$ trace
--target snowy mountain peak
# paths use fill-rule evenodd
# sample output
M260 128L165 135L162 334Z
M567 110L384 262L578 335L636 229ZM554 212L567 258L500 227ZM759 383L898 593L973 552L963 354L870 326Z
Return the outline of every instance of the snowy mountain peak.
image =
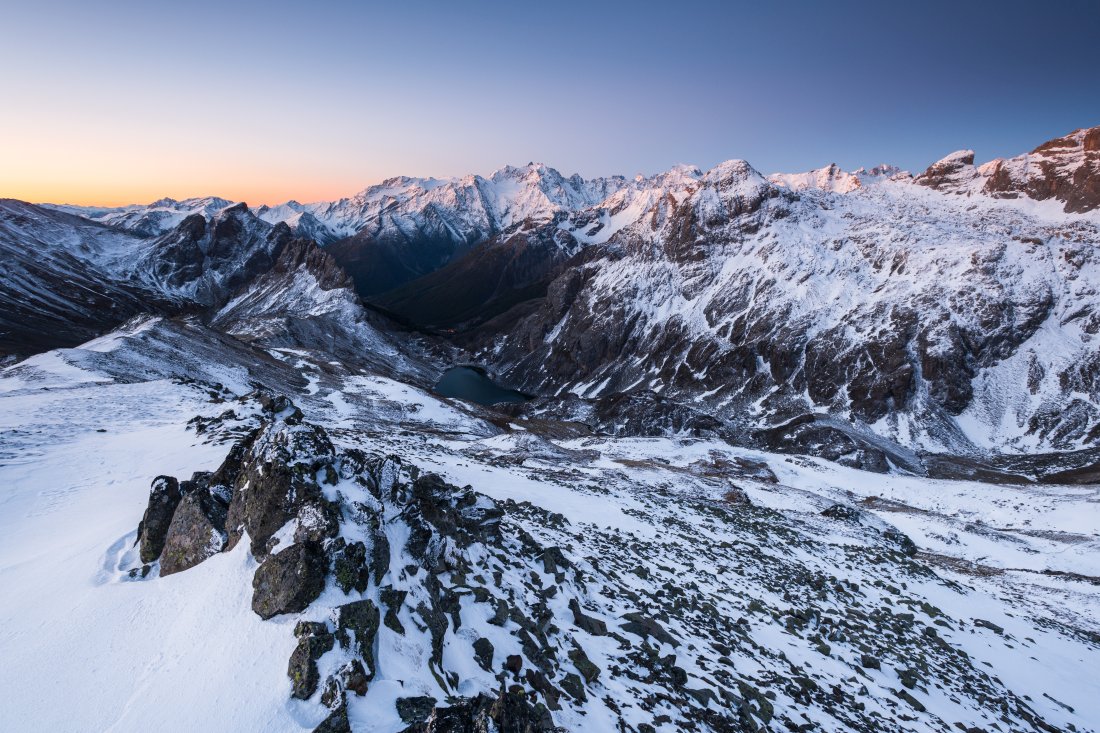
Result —
M907 171L902 170L900 167L885 163L881 163L868 169L862 166L851 172L863 183L884 180L899 180L911 178L911 174Z
M827 166L803 173L791 174L774 174L768 177L770 182L797 192L812 189L836 193L848 193L859 188L862 184L860 170L855 173L849 173L844 171L833 162Z
M706 172L703 177L703 181L725 185L729 185L736 182L748 181L761 183L765 182L765 178L746 161L742 159L732 159L720 163Z
M914 183L938 190L957 193L964 193L967 189L968 184L977 177L978 173L974 166L975 154L973 150L959 150L948 155L928 167L925 172L915 178Z

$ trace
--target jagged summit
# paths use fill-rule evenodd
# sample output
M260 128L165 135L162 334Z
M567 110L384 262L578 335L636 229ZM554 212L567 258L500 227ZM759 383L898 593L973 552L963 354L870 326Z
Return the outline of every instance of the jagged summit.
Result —
M563 213L571 216L593 208L611 209L608 199L626 189L681 188L686 179L700 179L706 174L694 166L681 164L653 176L584 178L576 174L566 177L549 165L532 161L524 166L503 166L486 177L474 174L456 178L393 177L338 201L303 204L293 200L274 206L259 207L258 214L271 223L282 221L325 244L367 232L371 238L397 236L398 231L420 230L461 244L488 238L528 220L544 221ZM1031 153L974 167L974 151L959 150L932 164L911 182L942 192L1000 198L1057 199L1070 214L1091 211L1100 206L1096 181L1100 173L1100 127L1081 129L1038 146ZM109 209L67 206L58 208L148 236L164 233L192 212L210 215L232 203L216 196L177 201L165 198L148 205ZM848 172L832 164L803 173L774 173L768 180L793 191L819 190L843 195L880 182L907 183L909 175L890 165ZM730 165L728 160L711 171Z

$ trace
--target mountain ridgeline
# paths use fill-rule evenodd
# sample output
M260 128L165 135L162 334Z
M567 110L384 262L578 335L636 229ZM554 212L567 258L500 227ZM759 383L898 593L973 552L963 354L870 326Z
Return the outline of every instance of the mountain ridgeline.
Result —
M806 173L763 176L744 161L727 161L705 172L685 165L652 177L582 179L536 164L456 179L393 178L340 201L256 208L211 197L105 210L0 201L0 241L9 261L0 290L4 313L0 346L11 356L77 344L142 312L191 317L252 344L326 349L391 372L402 368L427 385L453 362L482 364L500 383L537 398L508 410L572 421L602 433L715 435L740 444L824 457L864 468L973 473L979 470L1028 478L1090 476L1100 435L1100 293L1100 127L1046 142L1025 155L975 166L971 150L951 154L916 177L887 165L847 173L834 165Z

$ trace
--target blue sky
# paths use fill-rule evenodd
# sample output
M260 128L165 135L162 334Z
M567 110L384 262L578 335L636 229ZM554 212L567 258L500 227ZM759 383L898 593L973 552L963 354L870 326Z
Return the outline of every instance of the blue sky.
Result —
M617 2L191 3L42 1L5 8L0 58L0 162L0 195L104 203L214 193L255 203L343 196L391 175L456 175L536 160L582 175L653 173L683 161L707 167L727 158L744 158L764 172L803 170L833 162L849 168L888 161L917 171L955 148L974 147L980 160L1015 154L1077 127L1100 124L1100 3L1096 2Z

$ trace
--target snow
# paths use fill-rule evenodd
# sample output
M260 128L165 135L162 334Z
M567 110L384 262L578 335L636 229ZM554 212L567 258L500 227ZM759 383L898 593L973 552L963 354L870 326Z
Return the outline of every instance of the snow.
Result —
M304 731L319 722L316 710L287 705L286 661L295 642L285 623L263 623L250 609L253 562L242 545L178 576L131 582L118 568L131 549L153 476L215 468L224 456L225 446L203 444L184 429L193 414L215 412L202 393L163 381L130 384L89 384L78 378L62 389L5 390L0 419L0 482L5 487L0 518L0 621L6 660L0 679L7 693L0 700L0 716L7 730L105 731L178 730L185 720L187 729L224 730L228 712L261 730Z

